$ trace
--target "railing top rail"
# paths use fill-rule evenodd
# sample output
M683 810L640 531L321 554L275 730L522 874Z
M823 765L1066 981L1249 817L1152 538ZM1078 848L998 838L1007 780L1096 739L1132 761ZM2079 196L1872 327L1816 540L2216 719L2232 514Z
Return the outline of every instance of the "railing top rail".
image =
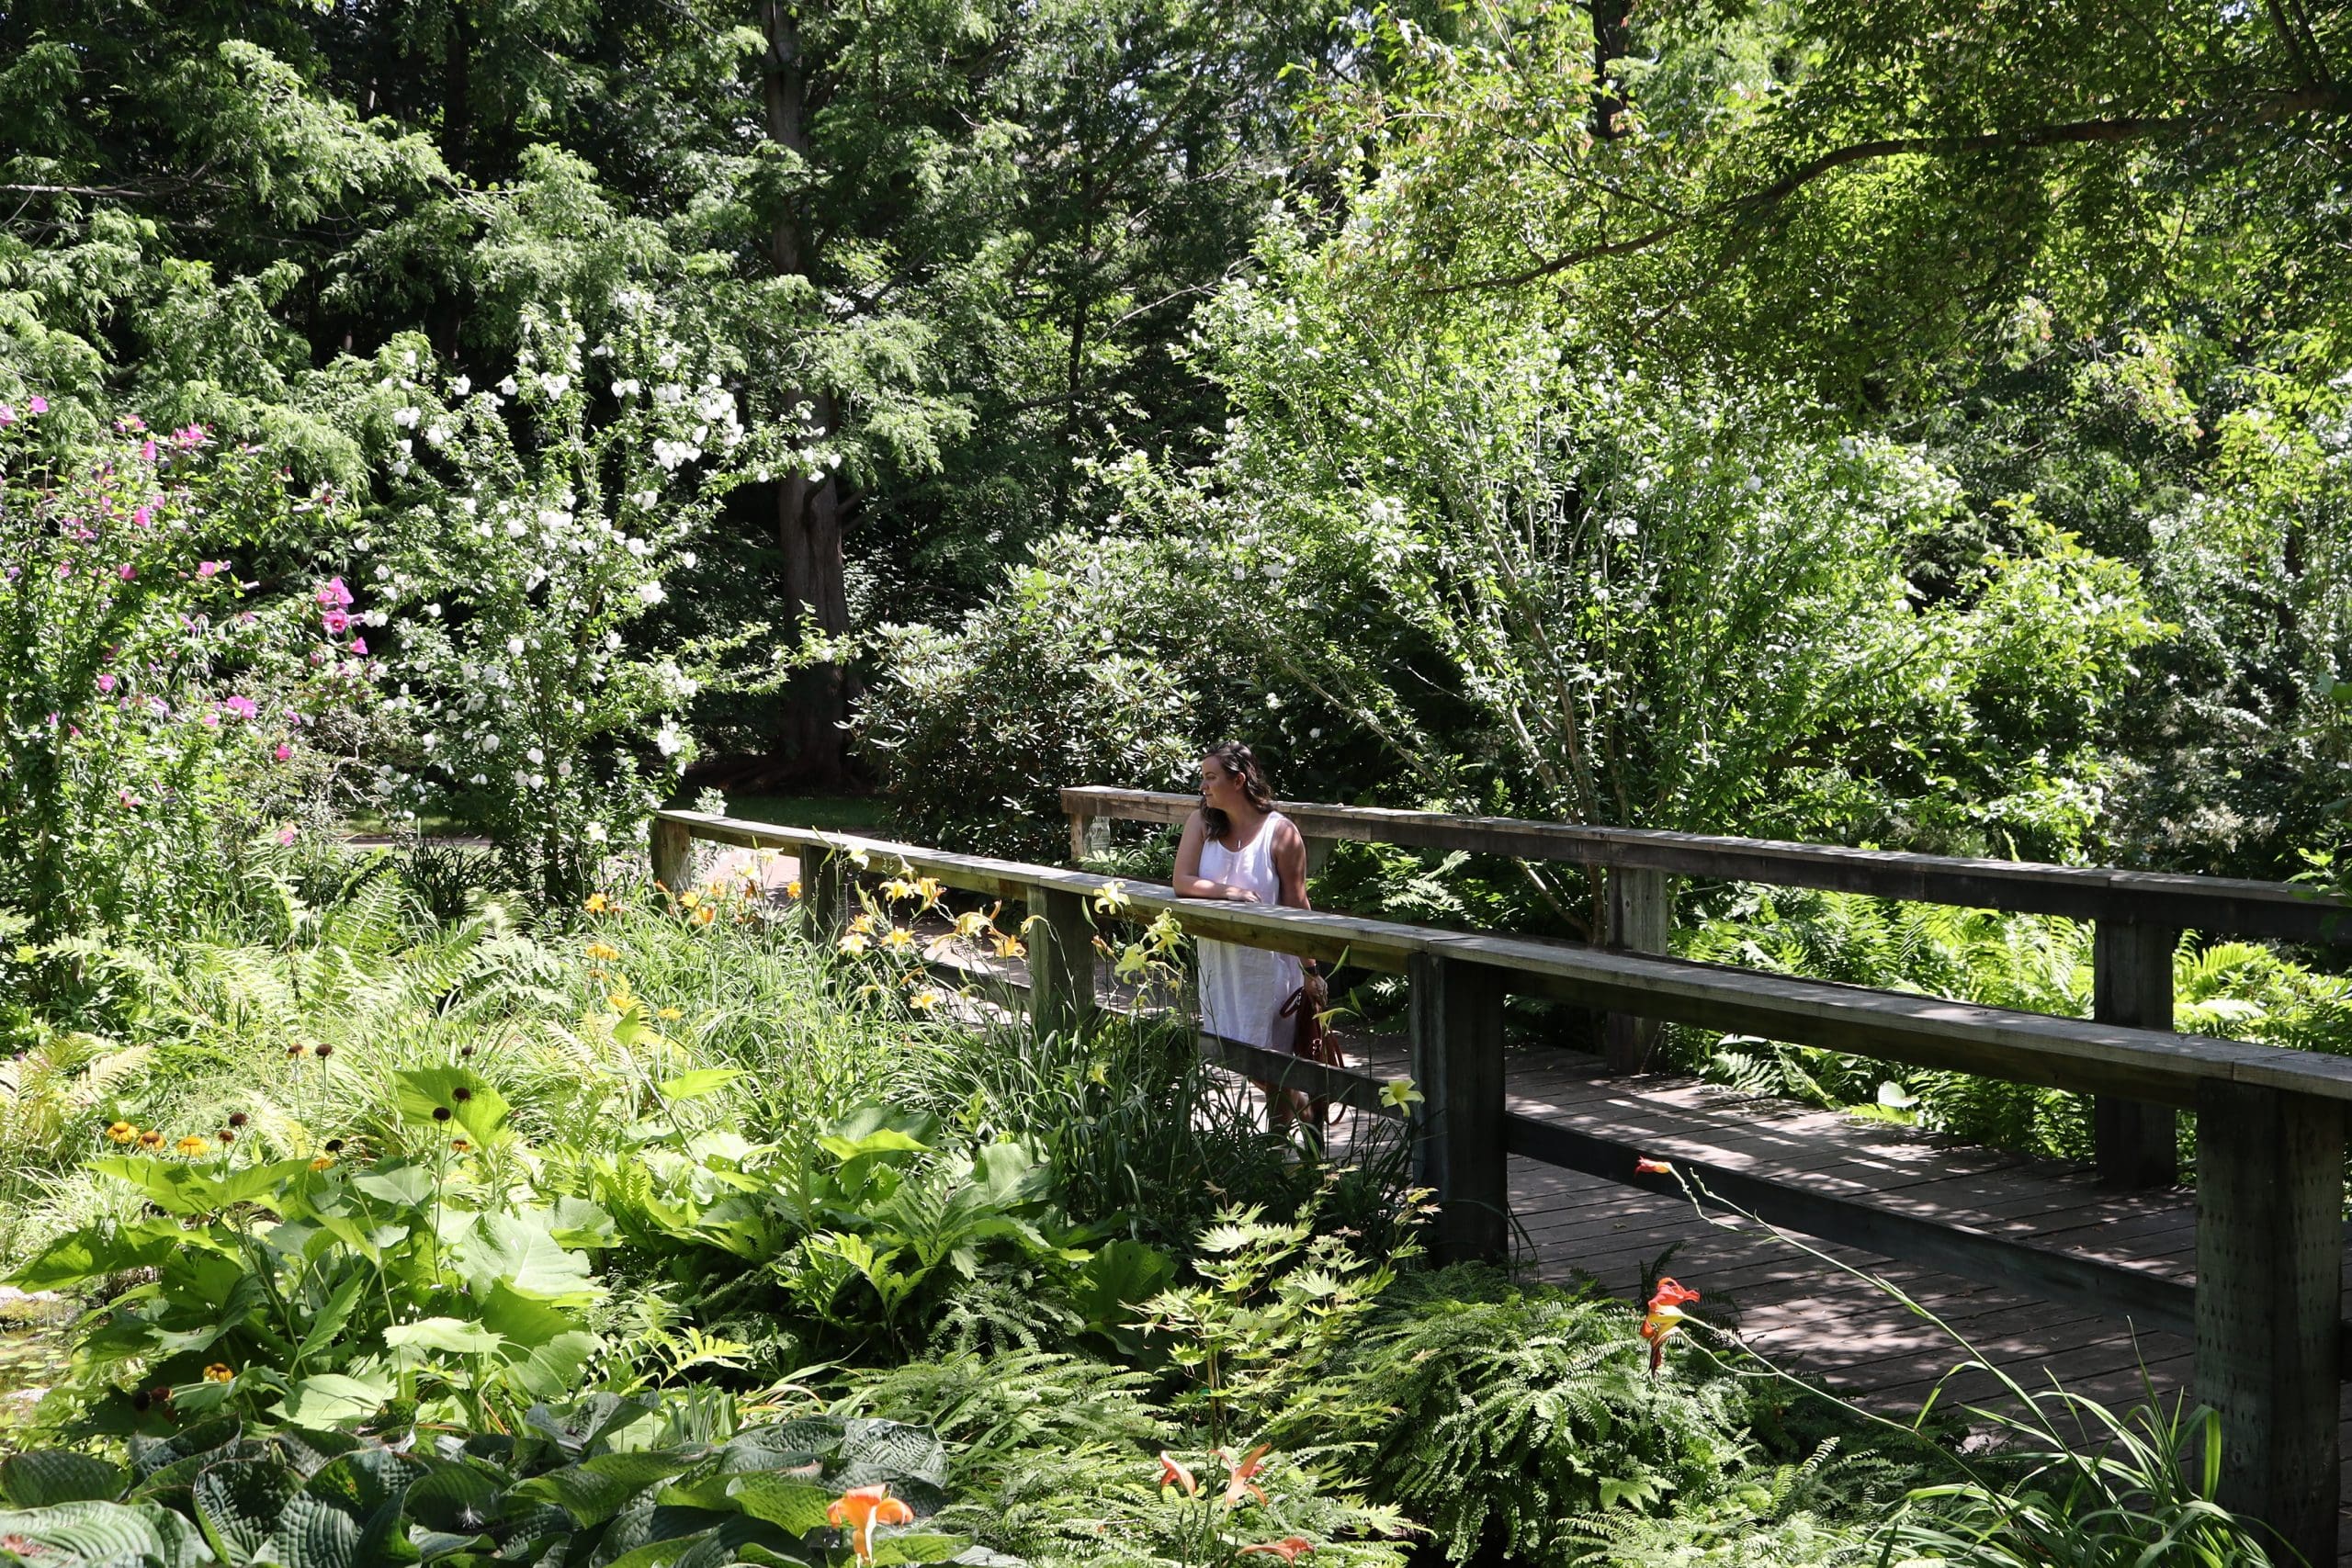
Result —
M1909 853L1797 842L1386 808L1283 802L1279 808L1307 836L1664 872L1779 886L1815 887L1917 901L2313 942L2352 942L2352 909L2340 899L2288 884L2120 869ZM1198 802L1189 794L1077 785L1059 792L1066 814L1161 823L1182 822Z
M2086 1092L2116 1093L2162 1103L2193 1105L2199 1084L2237 1081L2335 1100L2352 1100L2352 1060L2287 1048L2088 1021L1536 939L1458 931L1316 911L1180 897L1171 888L1079 871L975 856L858 836L672 809L656 815L696 838L750 847L864 853L877 871L906 867L961 889L1018 899L1049 889L1094 897L1115 886L1131 914L1173 910L1193 934L1395 972L1421 956L1469 962L1493 972L1511 989L1558 997L1609 1010Z

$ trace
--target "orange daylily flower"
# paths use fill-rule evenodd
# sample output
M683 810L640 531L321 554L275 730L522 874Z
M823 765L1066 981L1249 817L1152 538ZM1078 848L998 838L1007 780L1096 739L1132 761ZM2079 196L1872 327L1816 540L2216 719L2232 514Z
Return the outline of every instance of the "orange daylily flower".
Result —
M1291 1536L1277 1541L1250 1545L1239 1548L1238 1555L1262 1553L1280 1556L1285 1563L1295 1562L1297 1558L1315 1550L1314 1544L1304 1537Z
M697 924L707 925L713 922L718 911L714 905L706 904L693 909L693 918Z
M1217 1457L1227 1464L1229 1476L1225 1500L1228 1506L1237 1506L1248 1497L1253 1497L1261 1506L1268 1504L1267 1495L1253 1479L1264 1467L1272 1445L1261 1444L1237 1461L1227 1450L1217 1450Z
M1159 1453L1160 1468L1159 1483L1163 1489L1173 1485L1188 1496L1196 1495L1198 1488L1197 1478L1190 1469L1179 1461L1169 1451L1163 1450Z
M1639 1330L1640 1336L1650 1347L1650 1370L1654 1377L1661 1365L1665 1342L1679 1330L1687 1314L1681 1309L1683 1303L1701 1300L1701 1294L1683 1286L1670 1276L1659 1280Z
M870 1563L874 1561L873 1530L877 1524L903 1525L913 1522L913 1511L904 1501L888 1497L887 1484L851 1489L829 1506L826 1518L833 1527L850 1530L852 1549L858 1562Z

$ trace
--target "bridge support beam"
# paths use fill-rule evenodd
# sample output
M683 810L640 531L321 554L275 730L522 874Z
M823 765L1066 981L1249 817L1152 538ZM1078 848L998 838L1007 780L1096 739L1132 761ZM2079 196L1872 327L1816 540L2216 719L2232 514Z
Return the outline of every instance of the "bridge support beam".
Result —
M1085 896L1076 892L1049 888L1041 889L1030 905L1037 917L1027 934L1033 1026L1040 1033L1078 1032L1090 1027L1096 1014L1094 926Z
M1669 952L1673 905L1670 878L1661 871L1619 866L1606 870L1606 945L1618 950L1661 954ZM1662 1025L1658 1020L1610 1012L1603 1020L1603 1053L1606 1065L1611 1072L1633 1073L1649 1070Z
M2309 1563L2335 1561L2338 1526L2341 1276L2346 1236L2343 1214L2344 1111L2340 1103L2239 1082L2208 1081L2199 1090L2195 1387L2197 1398L2220 1415L2222 1451L2219 1503L2266 1523Z
M1439 1262L1507 1258L1510 1242L1503 1050L1504 976L1464 961L1421 953L1409 958L1408 1033L1413 1075L1423 1100L1413 1108L1416 1179L1433 1190L1439 1208L1432 1249Z
M2174 1019L2173 957L2180 933L2169 928L2101 919L2094 931L2094 1016L2098 1021L2170 1032ZM2094 1161L2103 1185L2119 1188L2157 1188L2176 1185L2179 1179L2176 1111L2171 1108L2102 1094L2093 1098Z

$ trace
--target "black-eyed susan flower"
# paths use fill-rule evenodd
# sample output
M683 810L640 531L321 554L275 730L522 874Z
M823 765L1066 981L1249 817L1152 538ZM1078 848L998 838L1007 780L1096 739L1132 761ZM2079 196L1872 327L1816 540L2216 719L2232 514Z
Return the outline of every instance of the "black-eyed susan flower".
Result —
M127 1122L118 1120L106 1128L106 1136L118 1145L132 1143L140 1137L140 1129Z
M137 1143L141 1149L151 1153L162 1147L165 1141L165 1135L159 1131L150 1129L140 1132L137 1135Z
M322 1172L331 1168L335 1162L332 1156L321 1155L313 1158L310 1163L310 1169L313 1172Z
M198 1135L188 1134L180 1138L174 1146L176 1152L185 1156L192 1157L208 1152L209 1145L206 1140Z
M232 1369L224 1363L216 1362L209 1365L204 1369L203 1375L205 1381L224 1383L233 1381L236 1374Z

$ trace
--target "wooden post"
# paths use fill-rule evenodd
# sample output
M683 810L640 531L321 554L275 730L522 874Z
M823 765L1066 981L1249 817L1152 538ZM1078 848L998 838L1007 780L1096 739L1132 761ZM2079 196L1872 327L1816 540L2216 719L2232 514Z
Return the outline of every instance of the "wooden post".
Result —
M1620 950L1663 954L1669 950L1673 904L1668 874L1645 868L1611 867L1606 874L1607 925L1605 945ZM1631 1073L1648 1070L1661 1026L1658 1020L1612 1013L1604 1016L1603 1041L1605 1064L1611 1072Z
M693 845L690 831L684 824L656 818L650 823L650 863L653 881L673 893L682 890L691 883Z
M1409 960L1409 1039L1413 1076L1423 1100L1414 1107L1416 1180L1434 1190L1439 1208L1433 1250L1440 1262L1506 1258L1510 1248L1508 1169L1503 1137L1503 976L1460 960L1417 953Z
M1328 866L1334 841L1330 838L1314 837L1304 837L1304 843L1306 853L1306 874L1310 881L1320 876Z
M807 931L814 942L829 944L837 938L847 919L848 867L846 857L834 851L814 848L801 850L798 860L802 897L802 911Z
M1030 930L1027 941L1034 1027L1040 1032L1081 1031L1090 1026L1096 1013L1094 926L1085 896L1076 892L1046 887L1032 902L1032 908L1044 917Z
M1069 863L1074 867L1082 865L1091 850L1090 838L1091 828L1095 818L1088 814L1073 812L1069 816Z
M2173 957L2179 933L2167 928L2101 919L2094 932L2095 1018L2101 1022L2167 1032L2173 1030ZM2159 1188L2176 1185L2179 1179L2176 1111L2171 1108L2102 1094L2093 1099L2094 1161L2102 1184L2119 1188Z
M2341 1271L2344 1257L2343 1187L2345 1125L2340 1104L2255 1085L2212 1080L2200 1085L2197 1105L2198 1167L2195 1396L2220 1415L2222 1455L2219 1503L2267 1524L2310 1564L2335 1562L2338 1527Z

